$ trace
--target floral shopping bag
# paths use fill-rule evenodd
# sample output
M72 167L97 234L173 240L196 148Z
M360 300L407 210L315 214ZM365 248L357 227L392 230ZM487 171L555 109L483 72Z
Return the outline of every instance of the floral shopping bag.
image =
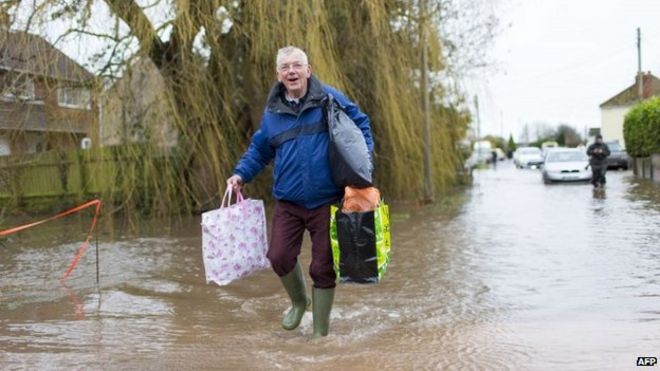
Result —
M232 192L229 186L223 198L220 208L206 212L202 214L202 247L205 272L207 283L214 282L220 285L226 285L235 280L260 270L269 268L270 264L266 256L267 250L266 224L264 203L262 200L244 199L239 190L236 196L236 203L231 204Z

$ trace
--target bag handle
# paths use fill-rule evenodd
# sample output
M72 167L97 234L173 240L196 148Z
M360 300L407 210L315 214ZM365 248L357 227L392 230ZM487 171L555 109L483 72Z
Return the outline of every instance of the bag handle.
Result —
M222 208L231 206L231 200L233 191L233 187L232 186L228 186L223 197L220 208L221 207ZM236 193L236 199L235 204L244 201L244 197L239 189Z

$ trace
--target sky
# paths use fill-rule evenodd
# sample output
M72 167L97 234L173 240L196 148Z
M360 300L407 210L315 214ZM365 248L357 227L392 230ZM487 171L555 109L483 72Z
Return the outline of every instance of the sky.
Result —
M501 135L507 137L511 134L518 140L525 123L544 122L554 127L562 122L574 127L583 135L586 127L600 127L600 104L634 83L637 67L637 27L641 29L642 69L660 76L660 0L500 0L496 10L501 25L490 54L494 64L466 82L468 95L478 97L481 134Z
M479 126L481 135L489 134L507 137L511 134L518 141L526 123L534 128L534 123L543 122L550 126L568 124L584 135L587 128L600 126L600 104L632 84L637 71L637 28L641 28L642 46L642 71L651 71L660 77L660 0L494 0L488 4L493 6L500 25L491 49L484 51L494 63L485 69L480 69L463 82L471 104L477 95L479 103ZM57 43L67 54L82 63L88 62L91 55L99 50L89 42L64 42ZM52 40L65 29L64 25L50 23L40 33L49 35ZM107 28L107 18L100 16L92 20L93 28ZM107 9L99 2L95 2L95 14L107 14ZM168 18L162 14L149 14L152 19ZM474 114L474 104L470 105Z

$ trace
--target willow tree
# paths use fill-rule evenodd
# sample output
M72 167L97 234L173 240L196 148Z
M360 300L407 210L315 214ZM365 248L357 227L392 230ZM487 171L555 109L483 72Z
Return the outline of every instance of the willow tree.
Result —
M416 1L384 0L299 0L266 1L208 0L102 0L42 0L36 7L31 0L25 4L44 22L68 20L74 25L61 35L62 42L72 42L74 35L99 37L108 46L96 58L96 68L102 76L118 78L134 58L149 59L165 81L163 96L175 122L178 135L177 150L166 156L168 172L162 170L162 158L155 149L125 151L141 171L123 171L110 197L120 195L124 205L139 205L161 212L204 208L214 203L235 163L247 146L251 135L258 126L266 96L275 79L275 54L279 47L295 44L307 51L314 72L321 80L346 92L370 115L376 144L376 183L389 198L418 198L422 193L423 161L419 79L420 61L418 10ZM441 191L452 185L460 162L454 143L464 134L470 116L446 103L448 91L439 80L433 80L430 84L434 187ZM445 69L440 32L442 17L436 16L428 26L429 68L436 73ZM92 21L101 4L108 7L107 29L101 31ZM263 195L269 192L269 178L263 175L250 190ZM4 5L10 12L21 8L21 0L11 0ZM446 1L429 1L431 8L441 9Z

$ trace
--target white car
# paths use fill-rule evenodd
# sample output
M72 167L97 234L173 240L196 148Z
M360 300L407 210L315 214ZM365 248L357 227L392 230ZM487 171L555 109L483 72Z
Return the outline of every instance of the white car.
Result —
M559 149L553 149L548 152L545 158L542 173L544 183L548 184L554 182L563 182L586 181L591 180L591 169L589 165L589 159L585 152L579 149L569 148L561 148Z
M493 150L496 152L497 156L497 160L499 161L503 161L507 159L506 155L502 149L498 147Z
M535 147L521 147L516 150L514 157L514 162L518 168L532 167L536 167L540 166L543 162L542 152L539 148Z
M475 150L467 160L467 167L473 167L486 164L490 162L492 158L492 153L491 149L487 148L480 148Z

